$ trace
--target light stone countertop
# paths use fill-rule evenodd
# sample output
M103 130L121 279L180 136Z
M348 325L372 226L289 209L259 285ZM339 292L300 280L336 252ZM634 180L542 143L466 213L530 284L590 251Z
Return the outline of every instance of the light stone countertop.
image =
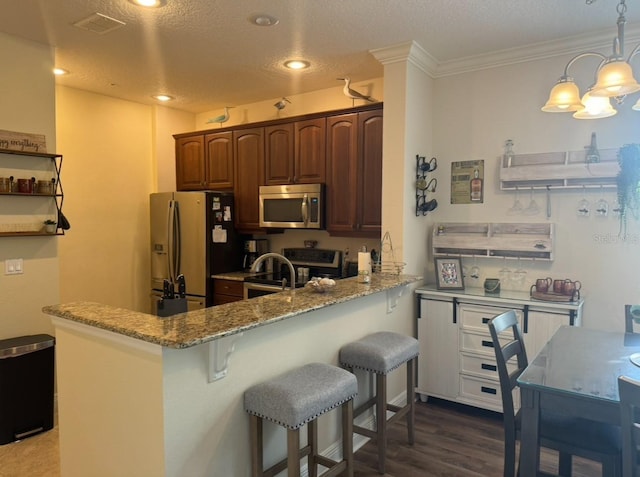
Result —
M43 312L50 315L103 329L151 343L171 348L187 348L227 336L294 317L309 312L420 281L423 277L408 275L397 276L373 274L370 284L358 283L356 277L338 280L335 287L325 293L318 293L309 289L301 288L184 313L165 318L93 302L75 302L64 304L44 306Z

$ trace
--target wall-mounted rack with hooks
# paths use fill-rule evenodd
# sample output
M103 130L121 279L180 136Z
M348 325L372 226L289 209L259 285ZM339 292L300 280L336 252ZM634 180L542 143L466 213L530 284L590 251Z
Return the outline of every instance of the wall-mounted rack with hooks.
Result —
M599 149L599 162L588 162L586 158L586 151L575 151L506 155L500 158L500 190L528 189L532 188L539 189L567 189L571 188L616 187L616 179L619 169L617 158L618 149Z
M427 161L425 157L416 155L416 216L422 215L426 216L428 212L434 211L438 204L436 199L427 200L427 193L430 192L432 193L436 191L437 183L437 178L432 178L427 181L427 174L434 171L437 167L437 159L434 157Z
M554 239L554 224L548 223L436 223L433 228L432 239L433 256L465 256L534 259L549 261L553 260Z

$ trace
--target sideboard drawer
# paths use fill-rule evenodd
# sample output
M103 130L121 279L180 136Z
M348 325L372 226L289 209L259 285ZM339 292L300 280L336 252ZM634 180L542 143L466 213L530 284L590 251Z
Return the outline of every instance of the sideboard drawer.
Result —
M495 357L495 353L492 339L487 329L486 333L471 332L463 331L460 332L460 351L464 351L469 352L485 354ZM504 338L504 342L508 343L508 338Z
M460 378L460 395L465 398L471 401L481 401L490 405L492 409L502 410L502 402L500 386L498 382L490 380L461 375Z

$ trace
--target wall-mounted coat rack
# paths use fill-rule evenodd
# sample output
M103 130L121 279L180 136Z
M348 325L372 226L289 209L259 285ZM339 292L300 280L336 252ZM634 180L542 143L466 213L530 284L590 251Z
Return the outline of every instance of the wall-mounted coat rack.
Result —
M437 183L437 178L426 179L429 172L433 172L437 167L437 159L434 157L427 161L425 157L416 155L416 216L419 216L421 212L423 216L437 208L438 204L436 199L427 200L427 193L430 192L432 193L436 191Z

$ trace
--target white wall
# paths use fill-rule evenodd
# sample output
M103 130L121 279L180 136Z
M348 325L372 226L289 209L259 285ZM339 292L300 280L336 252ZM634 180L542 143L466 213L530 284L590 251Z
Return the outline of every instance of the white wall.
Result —
M50 237L0 237L0 328L0 339L30 334L53 333L49 317L41 313L42 306L59 302L59 284L57 243L64 238ZM12 131L46 135L47 152L58 152L55 134L55 104L54 81L52 73L53 61L53 50L48 47L19 39L0 33L0 49L4 66L0 75L0 129ZM6 259L23 258L24 274L8 276L4 274ZM16 202L9 201L27 199L4 197L1 203L2 213L10 213Z
M640 113L629 109L637 97L629 98L614 117L597 120L574 120L571 115L543 113L540 109L569 58L560 57L436 79L434 93L434 153L440 166L435 174L439 181L437 197L440 206L430 217L431 221L496 222L546 222L544 192L537 191L534 196L543 211L532 217L508 216L506 212L515 200L515 192L499 191L498 158L502 153L505 139L513 139L516 153L552 152L582 149L589 144L591 132L596 132L600 148L618 148L626 143L639 142ZM617 237L619 224L615 217L578 219L575 209L584 192L579 190L551 191L552 216L548 221L556 223L557 238L554 262L520 262L528 270L527 285L541 277L568 278L581 281L586 302L584 310L584 325L591 328L623 330L623 305L640 301L640 289L637 272L640 255L640 234L637 223L630 223L628 240L624 242ZM485 159L485 183L484 204L450 205L450 165L452 161ZM478 259L482 274L479 285L489 276L497 276L497 270L503 266L503 259ZM615 189L591 189L586 192L587 199L594 202L603 196L611 203L615 197ZM571 72L578 80L591 81L593 73L586 64L584 70L576 69ZM529 192L519 195L525 206L529 203ZM518 266L514 261L506 261L512 271ZM473 259L464 259L464 265L471 267ZM432 264L428 278L432 282L433 268Z

